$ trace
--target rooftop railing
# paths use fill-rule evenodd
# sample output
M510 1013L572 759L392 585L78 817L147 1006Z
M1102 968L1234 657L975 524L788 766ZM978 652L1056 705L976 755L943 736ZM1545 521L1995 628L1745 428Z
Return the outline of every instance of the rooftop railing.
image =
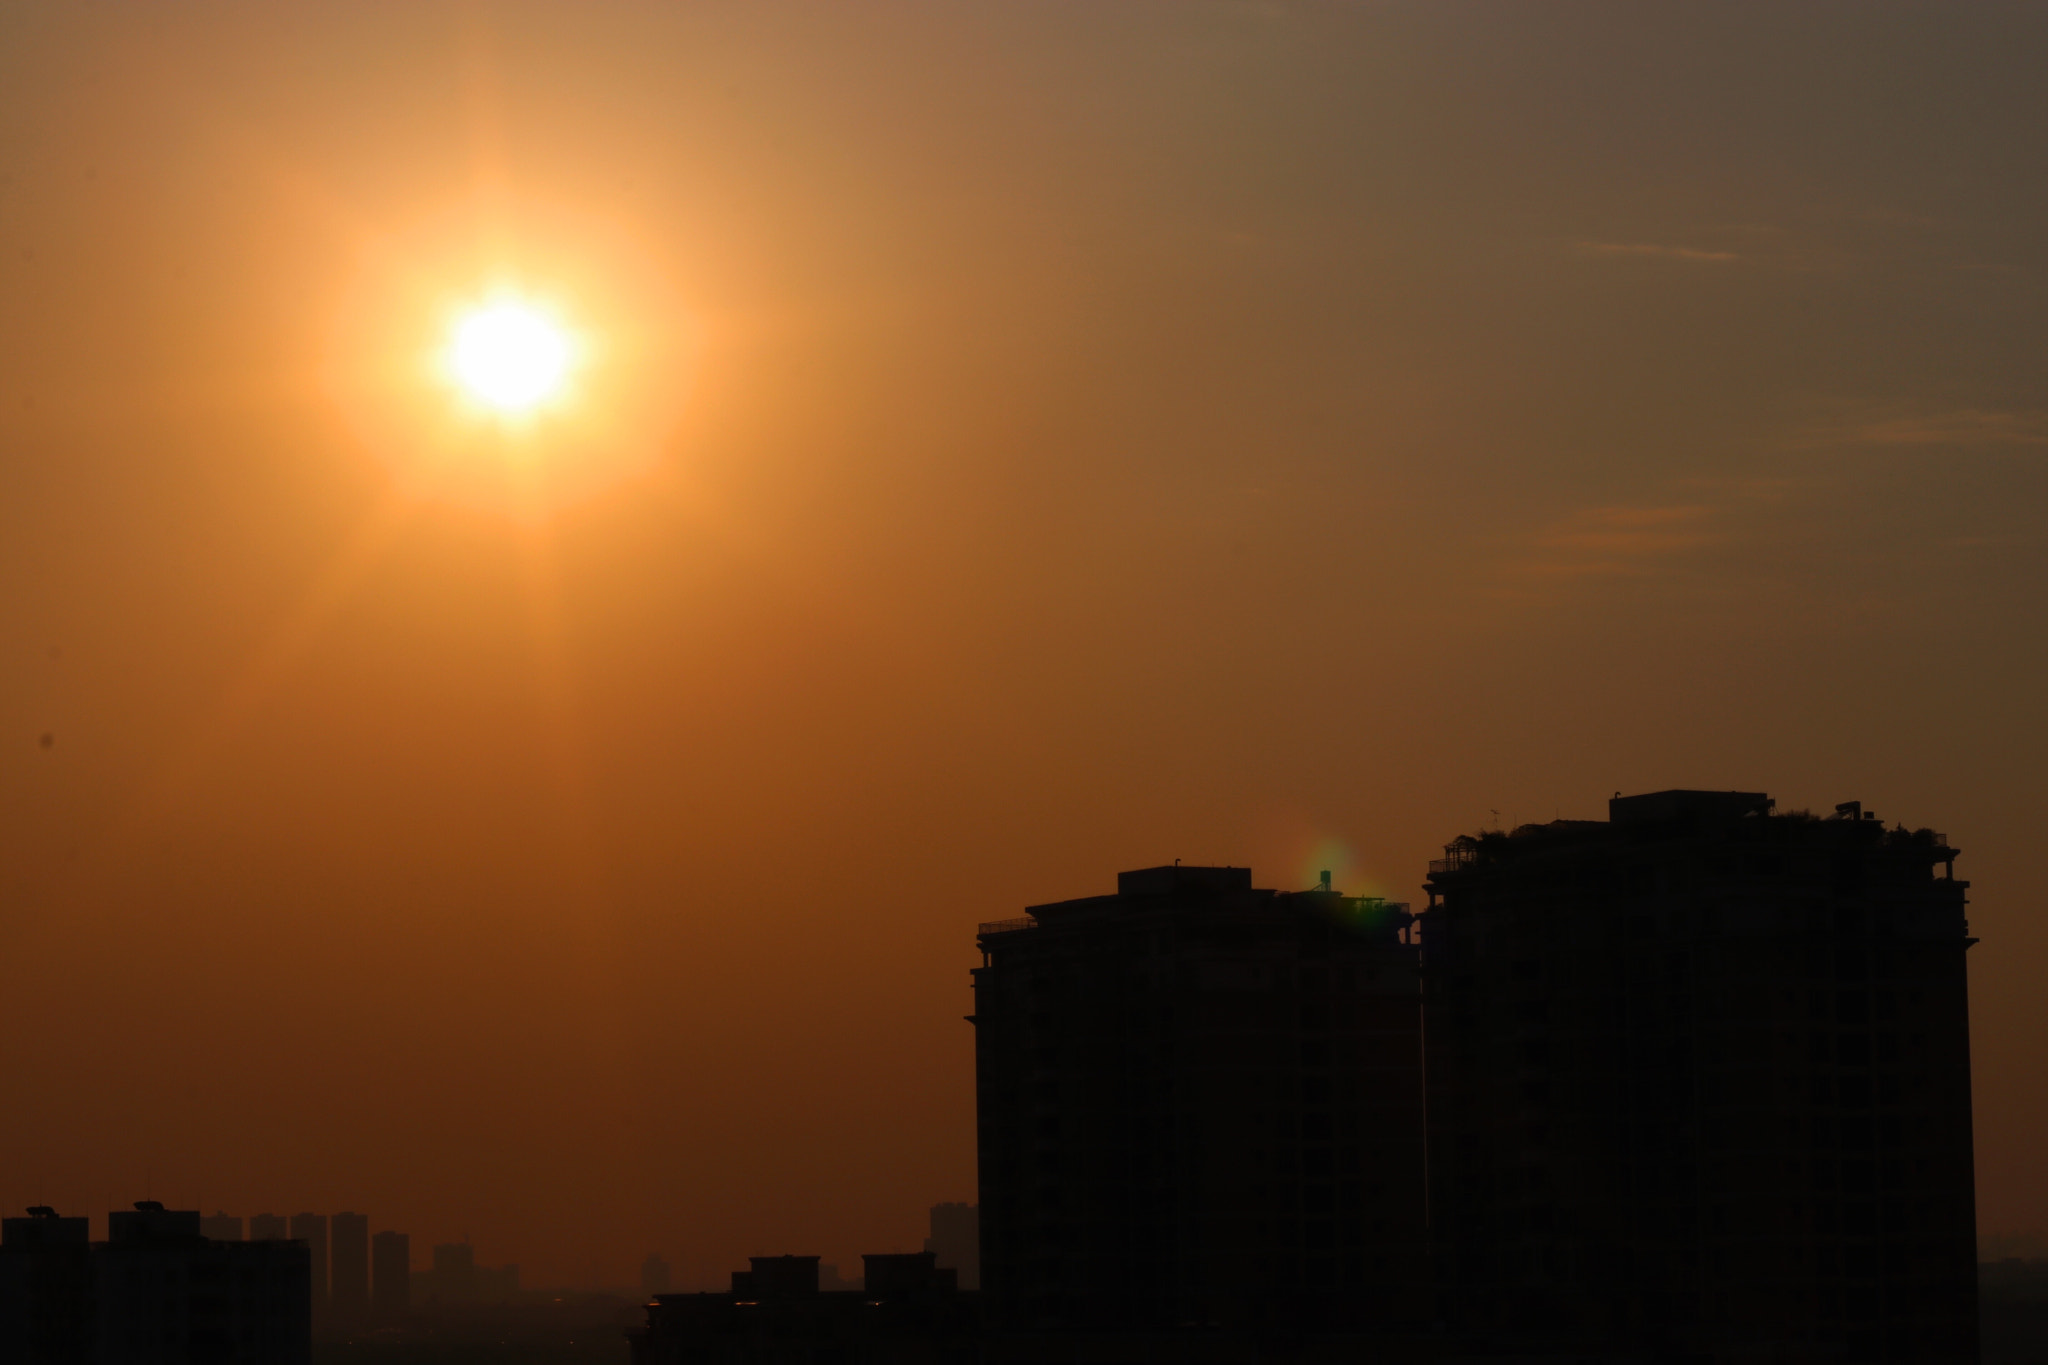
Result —
M1038 928L1040 923L1034 918L1026 916L1004 920L980 923L977 934L982 937L994 936Z

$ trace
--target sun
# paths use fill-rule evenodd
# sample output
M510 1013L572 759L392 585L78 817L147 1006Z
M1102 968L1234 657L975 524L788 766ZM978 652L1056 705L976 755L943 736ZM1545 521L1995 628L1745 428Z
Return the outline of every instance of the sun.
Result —
M447 370L460 389L481 405L505 416L521 416L562 395L570 375L576 352L573 335L543 308L508 298L482 305L459 314L451 328L446 355Z

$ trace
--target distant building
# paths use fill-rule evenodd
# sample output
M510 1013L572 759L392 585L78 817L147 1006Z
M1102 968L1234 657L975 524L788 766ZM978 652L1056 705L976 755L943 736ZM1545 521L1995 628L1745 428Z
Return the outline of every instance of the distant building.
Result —
M315 1320L324 1320L328 1314L329 1296L329 1257L328 1220L324 1214L300 1213L290 1219L290 1238L307 1243L310 1255L311 1301Z
M975 1204L947 1202L932 1206L929 1212L930 1230L924 1249L935 1254L939 1265L956 1269L961 1289L979 1289L980 1245L978 1208Z
M443 1304L468 1304L478 1298L477 1273L473 1247L466 1241L461 1243L435 1245L432 1252L432 1266L429 1276L429 1295Z
M375 1234L372 1240L373 1305L376 1318L388 1322L405 1316L411 1309L411 1274L410 1241L408 1233L383 1231Z
M477 1266L475 1276L477 1301L487 1303L506 1303L518 1298L520 1290L520 1269L516 1262L494 1267Z
M368 1216L349 1212L333 1214L329 1224L330 1248L330 1302L333 1315L340 1321L357 1321L368 1315L370 1304L370 1237Z
M308 1252L291 1241L249 1242L206 1238L198 1211L173 1211L147 1201L109 1216L109 1241L89 1244L87 1219L58 1217L49 1208L32 1209L30 1218L0 1221L0 1360L39 1365L306 1365L311 1357Z
M215 1215L201 1218L201 1234L214 1241L240 1241L244 1239L243 1218L217 1211Z
M271 1214L258 1214L249 1218L248 1239L252 1241L283 1240L290 1237L289 1220L283 1216Z
M1431 869L1424 929L1432 1199L1442 1304L1467 1336L1557 1352L1698 1360L1975 1362L1977 1320L1964 882L1953 879L1956 851L1942 834L1887 827L1850 802L1829 819L1779 814L1764 793L1669 791L1612 800L1607 821L1557 821L1455 839Z
M657 1253L648 1256L642 1263L640 1277L641 1291L649 1297L670 1292L671 1270L668 1262Z
M981 926L982 965L974 975L979 1138L981 1285L1006 1330L1376 1331L1427 1316L1420 984L1406 906L1319 889L1292 893L1255 889L1246 869L1170 866L1120 874L1116 894L1031 907L1028 917Z
M434 1246L432 1269L425 1277L425 1295L444 1304L494 1303L510 1301L519 1294L519 1267L515 1264L493 1267L477 1265L473 1248L466 1242Z

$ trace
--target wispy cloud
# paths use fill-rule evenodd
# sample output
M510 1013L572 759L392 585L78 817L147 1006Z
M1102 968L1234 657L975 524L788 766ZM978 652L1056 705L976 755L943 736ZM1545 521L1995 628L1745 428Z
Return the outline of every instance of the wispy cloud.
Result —
M1961 409L1942 413L1894 416L1851 423L1814 433L1808 444L1853 444L1901 446L2048 445L2048 413Z
M1579 251L1589 255L1616 257L1641 257L1700 263L1727 263L1742 259L1736 252L1702 249L1683 246L1642 243L1625 243L1581 241L1576 244Z
M1514 565L1519 572L1550 577L1616 576L1641 573L1660 560L1711 545L1726 537L1714 524L1715 509L1702 504L1640 506L1601 506L1582 509L1551 522L1530 538L1531 553Z

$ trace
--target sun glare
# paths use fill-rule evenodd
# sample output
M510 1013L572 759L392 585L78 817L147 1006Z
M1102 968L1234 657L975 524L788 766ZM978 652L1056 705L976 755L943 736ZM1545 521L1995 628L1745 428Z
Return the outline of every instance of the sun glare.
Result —
M503 415L526 414L561 393L569 376L574 350L569 333L545 312L528 304L509 300L487 304L461 315L453 327L447 354L448 367L457 384L476 401Z

